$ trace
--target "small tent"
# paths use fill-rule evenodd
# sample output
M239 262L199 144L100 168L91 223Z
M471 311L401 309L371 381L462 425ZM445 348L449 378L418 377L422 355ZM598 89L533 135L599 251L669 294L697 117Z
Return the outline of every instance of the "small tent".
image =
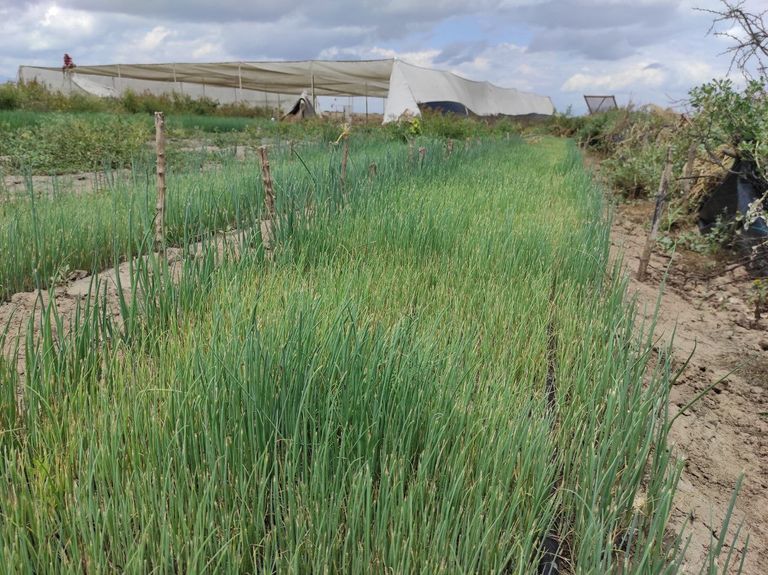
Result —
M281 119L284 120L291 120L289 119L301 120L313 117L316 115L314 107L309 97L306 92L303 92L296 101L283 115Z

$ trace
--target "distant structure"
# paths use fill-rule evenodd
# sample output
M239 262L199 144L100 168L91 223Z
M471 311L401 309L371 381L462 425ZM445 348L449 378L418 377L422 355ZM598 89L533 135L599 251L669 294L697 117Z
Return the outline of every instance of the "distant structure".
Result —
M379 98L383 103L383 122L395 121L401 117L419 116L422 108L458 109L461 113L482 116L526 116L553 115L554 109L550 97L463 78L447 71L422 68L397 59L362 61L329 61L315 60L288 62L247 62L81 65L74 69L74 63L66 55L64 79L59 68L23 66L19 69L19 80L39 82L64 93L86 93L104 97L118 97L129 90L138 93L167 94L176 93L195 98L209 98L224 104L241 102L273 109L283 114L310 116L317 111L317 97L343 97L363 99L367 114L369 98Z
M611 95L604 96L586 95L584 97L590 114L594 114L618 109L615 96Z

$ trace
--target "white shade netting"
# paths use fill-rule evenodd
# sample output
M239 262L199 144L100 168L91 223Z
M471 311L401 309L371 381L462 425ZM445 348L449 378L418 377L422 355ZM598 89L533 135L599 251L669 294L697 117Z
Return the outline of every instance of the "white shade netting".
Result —
M462 78L450 72L419 67L397 60L351 61L323 61L312 60L295 62L243 62L194 64L190 63L81 66L65 72L58 68L23 66L19 69L19 80L39 82L64 93L88 93L103 97L116 97L130 90L137 93L165 94L175 92L194 97L206 97L224 104L238 102L290 111L304 92L314 99L320 96L339 96L385 98L384 122L397 120L404 115L420 115L419 105L431 102L453 102L464 106L469 112L481 116L510 115L551 115L555 110L549 97Z

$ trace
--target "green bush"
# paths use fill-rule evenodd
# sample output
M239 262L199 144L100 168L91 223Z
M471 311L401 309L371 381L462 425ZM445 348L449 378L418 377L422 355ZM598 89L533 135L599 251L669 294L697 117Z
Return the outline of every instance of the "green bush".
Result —
M15 110L21 107L22 99L18 90L12 83L7 83L0 86L0 110Z
M563 137L574 137L581 130L588 120L588 116L573 116L568 113L556 113L549 118L543 125L544 131L553 135Z
M467 138L474 137L488 131L488 124L482 120L434 111L425 110L422 114L421 123L421 132L427 136L463 140Z
M129 90L116 98L104 98L82 93L64 94L36 81L0 85L0 110L24 110L38 112L99 112L128 113L150 113L161 111L167 114L177 114L234 117L272 117L273 110L254 106L241 102L222 105L210 98L196 98L176 92L158 95L147 92L139 93Z
M603 162L604 171L611 186L625 196L632 198L636 198L651 194L656 190L665 160L665 150L663 146L643 144L639 146L619 150Z
M766 168L768 160L768 94L766 90L766 78L749 82L742 92L735 90L731 80L715 80L694 89L690 92L692 106L696 113L689 129L693 136L706 144L710 150L721 146L731 147L731 152L748 161L754 161L761 172L764 180L768 181L768 172Z
M212 115L217 111L219 103L209 98L196 98L175 92L168 94L153 94L149 92L137 93L131 90L127 90L117 99L117 103L121 110L130 113L153 113L157 111L161 111L167 114L181 114Z
M11 132L4 138L3 153L9 157L12 167L18 170L36 173L63 173L98 169L106 166L115 168L127 166L140 152L151 134L148 123L135 118L116 116L105 116L89 118L72 115L52 115L43 123L22 128Z

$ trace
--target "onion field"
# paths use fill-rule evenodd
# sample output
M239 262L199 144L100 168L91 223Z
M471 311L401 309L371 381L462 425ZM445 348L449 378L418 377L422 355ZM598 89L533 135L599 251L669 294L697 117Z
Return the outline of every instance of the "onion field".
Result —
M27 348L23 375L12 361L0 359L0 560L6 573L675 573L681 566L683 545L666 527L680 467L667 448L670 363L635 319L618 266L609 261L609 215L602 192L585 170L575 143L551 138L532 143L495 137L447 152L441 140L424 141L425 156L379 137L351 138L347 180L339 182L340 151L321 144L270 149L278 215L274 251L268 258L257 230L265 199L258 162L225 160L212 169L187 168L168 174L167 242L180 248L199 241L202 247L183 256L179 270L151 251L154 175L141 167L106 191L89 195L12 198L0 206L0 288L3 296L53 284L60 268L98 270L131 261L131 285L119 285L118 319L97 280L75 317L61 317L51 302L18 345Z

